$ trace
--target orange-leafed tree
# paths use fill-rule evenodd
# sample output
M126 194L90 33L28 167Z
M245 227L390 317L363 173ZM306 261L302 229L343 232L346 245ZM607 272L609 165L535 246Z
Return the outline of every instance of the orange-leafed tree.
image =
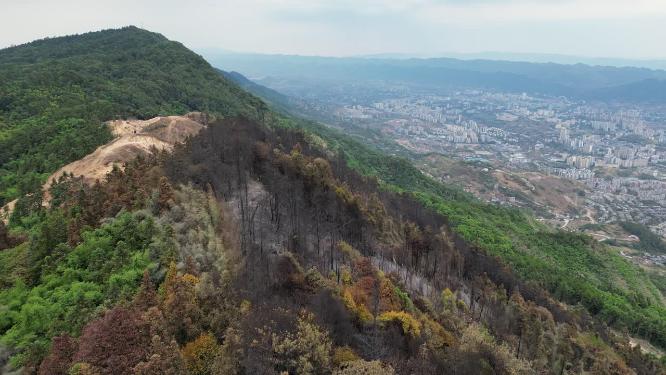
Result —
M193 341L186 344L182 351L182 354L186 370L191 375L207 375L215 373L215 367L221 348L214 337L209 332L201 335Z

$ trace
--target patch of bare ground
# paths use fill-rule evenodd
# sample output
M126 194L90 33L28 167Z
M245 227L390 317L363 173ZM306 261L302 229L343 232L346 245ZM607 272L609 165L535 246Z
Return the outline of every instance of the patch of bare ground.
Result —
M1 220L6 224L7 224L12 211L13 211L16 204L17 200L14 200L9 202L4 206L0 208L0 220Z
M106 122L115 138L110 142L99 147L93 152L78 160L64 166L51 175L43 186L45 193L44 201L46 205L50 199L48 192L53 183L65 173L83 177L84 181L91 183L102 179L112 170L114 165L121 167L126 163L141 155L147 155L156 150L171 150L176 143L183 142L189 137L197 134L208 125L208 115L198 112L194 112L183 116L175 116L157 117L147 120L117 120ZM0 209L0 219L7 220L13 210L16 201L12 201Z
M140 155L148 155L153 149L162 150L171 150L176 143L184 141L187 137L196 135L207 123L205 115L198 113L192 113L185 116L178 116L158 117L148 120L118 120L107 122L115 138L110 142L98 148L92 153L63 167L51 175L44 186L44 190L48 191L53 182L65 173L83 177L85 181L92 182L104 178L114 165L120 166Z
M641 351L644 353L649 353L654 355L658 357L662 357L665 354L664 351L658 348L651 344L646 340L639 338L635 337L631 337L629 342L632 348L637 347L635 346L640 346Z
M169 144L149 135L138 134L120 137L105 145L100 147L92 153L79 160L66 165L50 176L44 187L45 191L62 175L66 173L81 176L88 182L93 182L104 177L107 173L111 171L114 165L121 165L126 162L131 160L140 155L144 155L150 152L151 147L161 150L168 149L173 146Z
M577 182L554 176L550 176L535 172L526 172L518 174L508 174L502 171L497 171L495 175L499 183L512 190L521 192L532 200L546 207L553 212L562 214L583 209L584 199L578 195L586 190L585 186Z

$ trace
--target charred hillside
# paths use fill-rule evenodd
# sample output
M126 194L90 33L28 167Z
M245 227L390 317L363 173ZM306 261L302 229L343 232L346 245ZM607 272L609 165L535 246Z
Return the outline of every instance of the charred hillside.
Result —
M439 373L454 368L461 373L481 373L484 362L500 372L561 371L611 371L609 366L622 368L638 354L603 324L586 313L563 305L552 298L548 292L534 284L524 282L498 259L471 245L453 231L446 217L424 206L410 194L392 192L381 188L377 180L359 175L340 156L313 142L307 133L279 128L270 129L245 119L234 119L213 125L181 147L166 162L165 169L173 181L194 183L202 189L208 189L231 206L238 220L242 266L236 285L241 296L259 308L249 315L248 322L265 322L276 308L295 312L305 310L330 333L334 345L349 347L365 360L381 360L388 363L399 373ZM492 339L474 343L474 350L465 346L471 331L485 326ZM605 348L590 357L585 337L597 337ZM386 322L395 319L400 322L403 331L394 332ZM562 352L551 351L552 345L562 345ZM251 356L252 349L238 349ZM644 369L655 372L654 364ZM251 372L268 370L254 367Z
M666 335L663 297L644 274L587 237L558 232L534 222L528 214L485 204L428 178L403 159L388 156L318 124L276 114L268 106L225 79L200 58L177 43L135 27L41 41L0 52L0 75L13 78L1 96L0 141L13 148L0 148L1 174L6 198L21 197L7 227L0 221L0 334L2 371L47 374L271 374L275 373L306 374L544 374L664 374L662 362L629 342L631 333L663 346ZM59 177L49 187L50 205L41 205L41 182L67 161L80 158L108 139L85 137L104 121L122 117L180 114L193 110L206 111L206 125L175 146L142 153L97 180L69 174ZM50 109L25 107L23 99L35 96L34 87L57 103ZM74 154L62 145L75 139L77 132L90 141ZM16 176L25 171L34 171L36 189ZM106 109L86 118L91 102ZM18 147L30 143L43 147Z

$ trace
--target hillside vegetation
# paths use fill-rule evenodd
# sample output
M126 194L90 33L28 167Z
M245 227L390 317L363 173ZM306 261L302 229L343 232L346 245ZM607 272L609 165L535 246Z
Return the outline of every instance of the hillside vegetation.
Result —
M3 102L3 143L25 145L3 156L4 199L23 195L7 229L0 221L0 343L11 358L2 371L21 369L26 373L55 374L256 374L435 374L452 372L458 374L665 374L662 361L630 345L629 332L666 347L666 317L661 293L643 272L585 236L552 231L525 213L482 203L469 195L426 178L406 160L385 155L325 126L280 115L224 78L198 56L160 36L133 27L37 42L0 51L0 73L16 82ZM194 109L211 113L211 124L172 150L139 157L95 183L67 175L51 187L49 207L38 204L40 195L24 186L23 168L36 168L32 178L42 183L47 174L78 155L53 139L69 139L82 155L109 138L99 124L118 117L180 114ZM14 98L36 97L35 89L54 103L51 111L18 104ZM79 128L39 121L48 118L78 119ZM78 133L91 135L84 145L75 139ZM47 133L29 131L44 127Z
M527 213L518 210L483 203L466 193L442 185L422 174L404 159L388 157L336 132L309 122L306 127L323 136L334 147L344 150L351 166L364 174L378 178L386 189L411 193L425 206L445 215L455 231L470 243L500 258L512 266L520 276L549 290L558 298L571 304L582 303L592 314L601 316L609 324L628 329L632 332L648 338L661 346L666 345L666 309L663 303L663 296L644 271L626 261L589 237L564 231L555 231L540 224Z
M192 111L208 111L224 115L243 115L255 117L263 110L262 102L253 97L215 72L207 62L178 43L170 41L160 35L130 27L124 29L42 40L0 51L0 206L22 195L39 189L49 174L68 162L81 158L112 137L102 122L117 118L133 118L146 119L160 115L183 114Z
M652 253L661 254L666 253L666 242L659 236L655 234L645 225L638 223L624 221L619 223L622 228L629 233L638 237L640 241L638 247L642 250Z

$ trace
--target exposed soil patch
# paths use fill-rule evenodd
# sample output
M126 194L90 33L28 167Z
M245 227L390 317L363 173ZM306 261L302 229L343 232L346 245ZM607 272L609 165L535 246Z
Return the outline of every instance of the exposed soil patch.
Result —
M77 176L82 176L84 180L92 183L96 180L104 178L114 165L120 166L140 155L145 155L151 153L153 148L160 150L170 150L176 143L184 141L188 137L195 135L206 126L205 116L197 113L193 113L185 116L178 116L158 117L148 120L122 120L110 121L108 125L116 138L108 144L99 147L92 153L63 167L51 175L44 186L44 190L48 191L53 182L64 173L71 173Z
M206 114L195 112L182 116L157 117L147 120L117 120L106 122L115 137L111 142L99 147L93 152L78 160L64 166L51 175L43 186L45 193L44 201L46 205L50 199L48 191L54 182L65 173L83 177L84 181L91 183L102 179L112 170L114 165L122 167L124 163L128 162L140 155L146 155L156 150L171 150L176 143L183 142L189 137L197 134L208 125L208 118ZM16 202L15 200L0 208L0 220L8 220Z

